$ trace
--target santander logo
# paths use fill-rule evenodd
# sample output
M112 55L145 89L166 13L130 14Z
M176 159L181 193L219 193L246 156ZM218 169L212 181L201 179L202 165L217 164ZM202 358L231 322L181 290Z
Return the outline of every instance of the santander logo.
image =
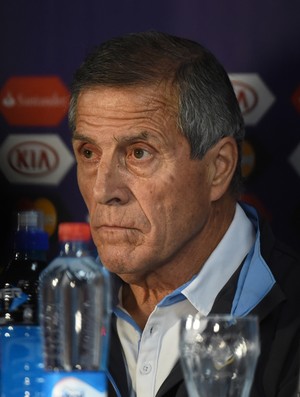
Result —
M14 107L16 105L16 101L12 94L9 91L6 96L6 97L3 98L2 103L4 107L9 108Z
M67 112L70 94L68 90L58 76L16 76L7 80L0 92L0 110L8 124L19 126L55 126L59 124L65 116Z
M59 163L59 158L57 153L54 148L47 144L42 142L36 141L25 141L22 143L18 144L10 149L8 153L8 162L13 170L14 170L18 173L26 175L33 177L38 176L44 176L54 171L58 167Z

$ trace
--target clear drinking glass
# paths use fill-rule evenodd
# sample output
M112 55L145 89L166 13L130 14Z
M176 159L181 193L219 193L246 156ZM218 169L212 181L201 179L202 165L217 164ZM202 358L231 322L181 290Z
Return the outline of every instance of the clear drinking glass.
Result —
M259 333L258 322L256 316L236 317L229 315L217 315L201 316L198 314L193 316L191 315L181 321L180 332L180 354L184 377L186 382L189 397L248 397L252 385L257 359L260 353Z

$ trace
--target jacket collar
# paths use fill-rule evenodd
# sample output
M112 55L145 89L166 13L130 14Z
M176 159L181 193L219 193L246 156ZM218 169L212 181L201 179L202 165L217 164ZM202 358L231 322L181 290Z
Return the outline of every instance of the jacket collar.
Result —
M256 240L251 250L237 271L221 291L224 294L230 288L235 291L232 301L232 305L228 312L238 316L244 316L250 313L263 313L267 314L268 310L265 306L265 298L268 303L269 312L274 307L270 302L274 302L275 307L285 296L276 283L275 278L268 264L274 244L275 240L270 228L259 218L258 214L254 208L246 204L240 204L253 224L256 230ZM217 308L222 304L216 299Z
M119 397L129 397L128 381L127 372L125 365L125 360L123 356L121 343L118 336L116 324L116 317L113 313L111 318L110 343L110 347L108 365L109 378L108 387L109 391L108 394L110 397L114 396Z

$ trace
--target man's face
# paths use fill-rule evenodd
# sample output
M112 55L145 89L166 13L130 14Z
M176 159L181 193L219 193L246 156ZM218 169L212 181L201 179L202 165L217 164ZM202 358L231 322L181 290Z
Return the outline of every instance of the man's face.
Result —
M73 146L78 165L78 179L79 187L89 211L92 235L102 261L109 270L119 275L126 281L135 279L176 263L179 259L184 267L184 261L194 255L200 247L201 236L210 214L210 194L209 171L210 167L209 154L202 160L191 160L190 155L190 147L185 137L180 133L176 123L176 104L167 89L154 87L116 88L99 87L85 91L79 97Z

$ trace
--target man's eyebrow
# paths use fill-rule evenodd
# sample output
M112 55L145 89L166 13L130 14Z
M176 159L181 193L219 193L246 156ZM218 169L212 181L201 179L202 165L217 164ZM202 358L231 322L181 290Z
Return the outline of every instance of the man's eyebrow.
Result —
M82 141L91 143L95 143L94 139L91 138L83 134L79 133L75 131L72 136L72 141L78 140L76 141Z
M129 143L129 144L140 140L147 141L149 138L149 133L146 131L142 131L142 132L132 135L128 136L118 137L114 137L115 141L119 143Z

